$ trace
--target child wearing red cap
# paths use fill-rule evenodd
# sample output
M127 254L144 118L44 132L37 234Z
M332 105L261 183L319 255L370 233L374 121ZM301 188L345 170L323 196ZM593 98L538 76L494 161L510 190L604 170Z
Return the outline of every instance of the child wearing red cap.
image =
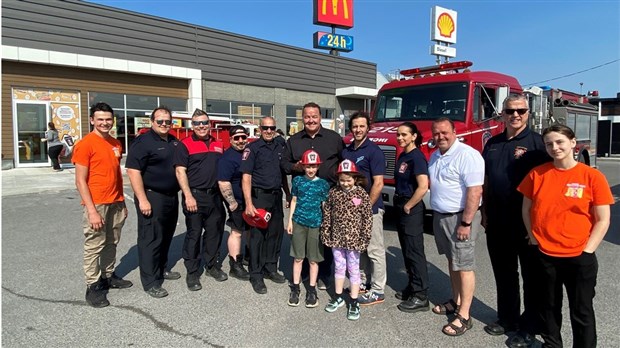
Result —
M335 268L335 298L330 301L324 309L328 312L334 312L345 304L342 294L344 285L346 271L349 272L351 302L348 307L347 316L348 320L358 320L360 316L360 309L358 301L360 278L360 270L359 265L360 253L366 250L370 241L372 225L372 207L369 196L365 190L366 180L364 176L359 173L354 163L349 160L345 160L340 163L337 173L339 185L330 190L328 198L323 207L323 221L321 227L321 238L324 245L332 248Z
M319 155L315 150L308 150L302 156L301 162L305 172L305 176L296 176L292 181L292 199L290 203L290 212L288 221L287 232L291 237L290 255L294 258L293 265L293 280L288 302L288 306L298 306L299 302L301 275L303 259L307 258L310 265L309 287L306 294L305 306L312 309L318 305L316 286L318 274L318 263L323 261L323 247L319 239L319 229L322 219L321 204L326 200L329 189L329 185L326 180L317 177L318 168L321 162Z

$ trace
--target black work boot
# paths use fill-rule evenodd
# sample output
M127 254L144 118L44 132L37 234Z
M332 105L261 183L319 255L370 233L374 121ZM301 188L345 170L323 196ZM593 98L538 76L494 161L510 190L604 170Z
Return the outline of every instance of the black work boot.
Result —
M230 272L229 271L230 276L237 278L237 279L246 281L250 279L250 277L249 273L243 266L243 258L241 255L237 255L236 258L229 256Z
M107 281L101 278L97 282L87 286L87 289L85 297L87 303L91 306L95 308L100 308L108 306L110 304L107 298Z

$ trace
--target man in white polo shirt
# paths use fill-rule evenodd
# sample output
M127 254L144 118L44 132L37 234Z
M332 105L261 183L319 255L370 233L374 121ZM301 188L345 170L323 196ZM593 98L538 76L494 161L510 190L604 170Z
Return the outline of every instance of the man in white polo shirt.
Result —
M437 314L455 314L455 319L443 327L442 332L450 336L459 336L473 327L470 312L475 286L475 256L474 251L476 238L481 227L479 207L481 200L485 163L480 153L471 147L458 141L452 120L445 118L439 118L432 123L432 137L438 148L431 156L429 163L429 172L431 199L431 206L434 211L433 227L438 253L447 255L453 298L444 303L435 306L432 311Z

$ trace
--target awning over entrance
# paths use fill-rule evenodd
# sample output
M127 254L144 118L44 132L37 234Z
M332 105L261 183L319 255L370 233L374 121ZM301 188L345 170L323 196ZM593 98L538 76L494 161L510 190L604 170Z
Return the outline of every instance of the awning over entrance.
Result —
M378 91L377 89L366 88L362 87L354 86L350 86L348 87L336 88L336 97L343 97L355 99L375 99Z

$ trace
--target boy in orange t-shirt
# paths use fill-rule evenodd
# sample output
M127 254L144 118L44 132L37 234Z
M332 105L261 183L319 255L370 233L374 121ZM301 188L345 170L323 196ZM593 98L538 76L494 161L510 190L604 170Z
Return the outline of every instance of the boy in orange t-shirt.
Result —
M98 308L108 306L107 293L107 288L127 288L133 285L130 281L124 280L114 274L114 269L116 258L116 247L120 239L121 230L127 215L127 209L124 200L120 162L122 151L121 143L112 137L109 133L113 126L113 110L108 104L99 103L90 108L90 122L94 127L93 131L76 144L72 158L76 171L76 185L82 200L81 204L84 206L83 221L83 231L85 236L84 251L84 269L87 287L86 300L89 305Z

